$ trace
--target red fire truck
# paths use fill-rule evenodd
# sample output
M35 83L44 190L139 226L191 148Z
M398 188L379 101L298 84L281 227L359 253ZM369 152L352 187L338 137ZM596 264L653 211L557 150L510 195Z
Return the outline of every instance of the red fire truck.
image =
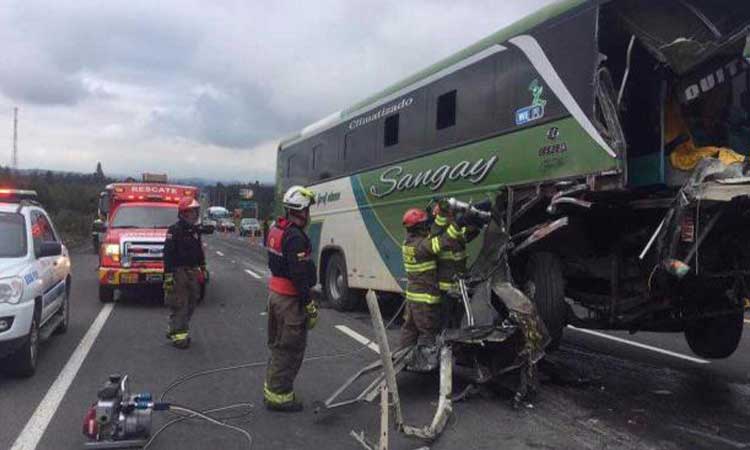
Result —
M160 287L163 281L163 249L168 227L177 221L178 215L177 207L180 199L185 196L198 197L198 189L194 187L156 183L115 183L107 186L105 191L100 195L99 207L100 213L106 217L106 222L95 224L96 230L105 234L100 246L99 293L100 301L105 303L113 301L115 290L125 290L140 287ZM201 299L205 289L205 285L201 285Z

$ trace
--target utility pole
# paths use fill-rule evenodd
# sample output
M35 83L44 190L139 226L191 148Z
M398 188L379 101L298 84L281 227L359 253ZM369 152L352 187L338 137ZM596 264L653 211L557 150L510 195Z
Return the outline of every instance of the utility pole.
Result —
M18 170L18 148L17 144L18 136L17 132L18 118L18 108L14 106L14 111L13 134L13 144L11 165L13 170Z

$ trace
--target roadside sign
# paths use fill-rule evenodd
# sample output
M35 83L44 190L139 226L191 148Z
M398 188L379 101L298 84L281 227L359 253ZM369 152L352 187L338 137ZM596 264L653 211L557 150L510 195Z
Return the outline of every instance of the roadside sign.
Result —
M252 200L240 200L239 205L241 209L246 209L244 210L251 209L257 209L257 202Z
M249 199L253 198L254 194L253 190L252 189L248 189L244 188L246 189L240 189L239 193L241 198L244 199Z

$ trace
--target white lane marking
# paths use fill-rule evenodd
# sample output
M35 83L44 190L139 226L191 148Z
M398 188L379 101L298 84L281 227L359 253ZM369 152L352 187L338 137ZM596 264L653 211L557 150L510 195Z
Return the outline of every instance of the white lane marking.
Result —
M379 354L380 352L378 345L374 341L369 339L365 337L348 327L344 325L336 325L335 328L339 331L347 335L352 338L356 341L363 345L367 345L368 348L375 352Z
M245 272L257 279L261 279L264 278L260 275L249 269L245 269Z
M652 346L624 339L592 330L577 328L568 324L568 328L575 330L579 332L625 344L630 345L635 347L652 351L681 359L700 364L710 364L710 361L678 353Z
M216 254L219 256L223 256L221 257L225 256L224 253L223 253L220 251L216 251Z
M88 330L53 383L12 446L10 450L35 450L49 424L87 356L114 307L113 302L104 305Z
M744 321L745 323L750 324L750 319L744 319Z

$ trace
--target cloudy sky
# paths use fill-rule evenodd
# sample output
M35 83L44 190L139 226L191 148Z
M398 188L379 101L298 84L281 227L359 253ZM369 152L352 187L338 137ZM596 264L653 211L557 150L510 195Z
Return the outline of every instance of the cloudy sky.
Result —
M466 46L541 7L553 0L317 0L313 1L199 0L0 0L0 165L9 165L12 145L12 109L19 107L20 167L92 172L100 160L106 173L138 174L144 171L167 172L172 176L213 178L227 180L272 180L276 146L280 138L320 118L345 107Z

